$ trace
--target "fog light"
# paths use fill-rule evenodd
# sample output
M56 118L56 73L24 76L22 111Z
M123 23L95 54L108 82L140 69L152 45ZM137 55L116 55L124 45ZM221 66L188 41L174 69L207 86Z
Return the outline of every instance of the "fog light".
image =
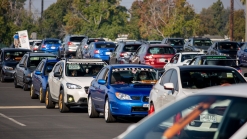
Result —
M74 102L73 96L68 96L68 102Z
M193 121L189 124L192 126L196 125L195 124L195 122Z

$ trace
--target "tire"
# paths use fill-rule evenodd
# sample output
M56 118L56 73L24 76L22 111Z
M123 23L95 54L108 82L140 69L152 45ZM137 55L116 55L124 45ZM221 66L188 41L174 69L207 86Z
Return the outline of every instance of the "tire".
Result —
M4 78L3 73L2 75L2 70L0 73L1 78L0 76L0 80L2 83L6 81Z
M65 113L69 111L69 107L65 105L67 104L64 103L64 91L62 90L60 90L59 98L58 105L59 110L61 113Z
M31 99L37 99L38 97L36 93L35 95L35 91L32 83L30 90L30 95Z
M39 90L39 99L40 103L44 103L45 102L45 98L43 92L43 90L42 85Z
M104 116L106 123L111 123L116 121L116 119L112 116L110 107L108 97L105 102L104 112Z
M14 78L14 86L15 88L19 88L20 87L17 83L17 81L15 77Z
M45 100L45 104L47 109L51 109L55 108L55 104L56 103L52 102L52 99L50 93L49 87L47 87L46 91Z
M58 54L58 58L61 58L61 54L59 49Z
M29 84L24 83L23 88L24 91L28 91L29 90L28 85Z
M95 109L95 105L94 107L91 96L89 96L88 103L88 112L89 118L98 118L99 116L99 111L98 113Z

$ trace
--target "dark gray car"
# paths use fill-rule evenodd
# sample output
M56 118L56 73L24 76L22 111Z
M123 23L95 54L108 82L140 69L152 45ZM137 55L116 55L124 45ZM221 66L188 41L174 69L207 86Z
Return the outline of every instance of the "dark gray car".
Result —
M212 41L208 38L196 37L192 37L194 38L189 38L187 42L184 45L184 51L197 51L202 52L206 54L208 49L212 44Z

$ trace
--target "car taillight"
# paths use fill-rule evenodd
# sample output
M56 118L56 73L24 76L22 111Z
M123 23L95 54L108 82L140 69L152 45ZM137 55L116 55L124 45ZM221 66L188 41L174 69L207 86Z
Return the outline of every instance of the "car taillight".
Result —
M148 112L148 115L152 114L155 110L154 107L153 103L152 105L151 103L150 108Z
M42 48L46 48L46 46L44 45L42 45Z
M179 121L181 118L182 120L182 114L181 113L177 113L174 118L174 123L180 122ZM180 135L181 132L180 131L176 134L179 135Z
M121 52L120 57L124 57L126 54L127 53L122 53Z
M99 50L95 50L94 53L95 54L99 54Z
M146 60L147 60L154 58L150 55L147 55L143 58Z
M68 42L68 44L69 46L73 44L72 42Z

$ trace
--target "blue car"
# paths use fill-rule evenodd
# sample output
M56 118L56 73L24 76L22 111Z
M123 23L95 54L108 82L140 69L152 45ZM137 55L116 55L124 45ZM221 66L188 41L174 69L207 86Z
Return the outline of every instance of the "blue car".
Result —
M157 74L156 70L152 67L147 65L131 64L118 64L114 65L109 65L104 67L98 74L96 78L92 81L88 91L88 113L90 118L99 117L99 113L104 113L106 122L114 122L117 117L133 117L131 116L145 117L148 113L148 98L151 90L153 86L157 80Z
M88 54L90 58L99 58L103 60L104 61L108 62L110 57L111 52L114 50L116 46L115 43L111 42L106 42L100 41L102 42L95 42L91 43L89 47Z
M239 61L239 65L242 66L246 66L247 64L247 43L244 43L241 47L237 52L237 57Z
M39 45L38 51L42 51L46 53L52 53L56 55L58 55L58 53L59 49L63 49L61 47L61 41L59 39L51 38L45 38L47 39L43 39L40 46Z
M42 104L45 100L45 95L46 89L48 82L48 75L52 70L54 66L59 60L60 59L53 59L55 58L50 59L46 58L41 61L35 70L32 74L32 83L30 91L30 95L32 99L38 98L39 95L39 100Z

